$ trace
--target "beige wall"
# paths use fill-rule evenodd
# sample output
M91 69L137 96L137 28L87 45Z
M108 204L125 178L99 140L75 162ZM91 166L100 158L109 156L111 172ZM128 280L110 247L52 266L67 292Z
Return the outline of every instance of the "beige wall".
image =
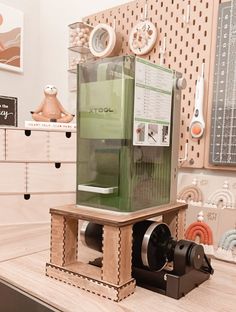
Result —
M40 61L39 42L40 38L39 29L39 0L1 0L1 3L5 4L20 10L24 13L24 45L23 49L24 53L24 73L18 73L0 69L0 95L10 96L14 96L18 98L18 107L19 115L18 113L19 126L23 125L25 120L31 118L29 112L33 108L38 105L40 92L38 87L39 83L40 69Z

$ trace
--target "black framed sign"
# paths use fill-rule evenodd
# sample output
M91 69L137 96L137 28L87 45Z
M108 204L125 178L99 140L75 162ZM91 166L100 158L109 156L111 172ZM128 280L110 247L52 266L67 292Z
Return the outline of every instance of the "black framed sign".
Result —
M0 96L0 127L1 125L10 126L17 126L17 98L15 97Z

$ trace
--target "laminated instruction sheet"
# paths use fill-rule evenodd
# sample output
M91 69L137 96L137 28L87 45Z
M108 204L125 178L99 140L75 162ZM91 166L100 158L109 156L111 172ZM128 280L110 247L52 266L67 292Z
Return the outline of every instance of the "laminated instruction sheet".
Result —
M173 77L173 71L165 67L160 66L141 58L136 58L135 71L135 90L134 113L133 145L156 146L169 146L170 142L171 118L172 99Z

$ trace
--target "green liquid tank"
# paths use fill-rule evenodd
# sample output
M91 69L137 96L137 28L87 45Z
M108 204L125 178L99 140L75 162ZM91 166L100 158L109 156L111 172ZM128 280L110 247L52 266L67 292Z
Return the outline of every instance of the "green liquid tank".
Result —
M78 110L77 143L77 205L93 207L122 212L131 212L172 202L176 200L176 188L178 153L179 123L181 88L177 88L181 75L175 72L133 56L122 56L84 63L78 66ZM165 79L167 85L171 83L171 90L165 90ZM169 122L167 117L169 113Z

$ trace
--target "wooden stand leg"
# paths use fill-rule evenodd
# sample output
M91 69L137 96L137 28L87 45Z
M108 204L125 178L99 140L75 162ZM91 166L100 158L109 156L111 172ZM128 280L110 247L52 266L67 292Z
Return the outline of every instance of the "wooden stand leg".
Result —
M185 228L186 216L186 209L181 209L178 211L177 218L177 238L180 239L184 239Z
M51 228L51 249L50 262L56 265L60 266L64 266L71 263L75 262L77 259L77 248L78 226L78 222L76 219L72 219L58 215L52 213Z
M132 277L131 276L131 271L132 263L131 265L132 249L132 226L119 227L115 227L104 225L103 242L103 259L102 276L102 280L112 283L112 284L121 285L130 281Z
M179 240L184 238L185 222L185 213L186 209L179 209L178 211L170 212L164 214L163 217L163 222L165 222L169 226L171 233L175 238Z
M62 266L64 262L64 244L63 240L64 234L64 223L65 217L58 215L52 214L51 219L51 245L50 252L51 250L50 257L50 262L56 264L54 265Z
M77 261L77 255L78 249L77 251L78 243L78 220L69 218L66 218L65 221L64 240L64 265L67 265L73 263Z
M166 213L163 216L163 222L165 222L169 227L172 234L175 238L179 240L184 238L185 224L185 213L186 209L180 209L177 211Z

